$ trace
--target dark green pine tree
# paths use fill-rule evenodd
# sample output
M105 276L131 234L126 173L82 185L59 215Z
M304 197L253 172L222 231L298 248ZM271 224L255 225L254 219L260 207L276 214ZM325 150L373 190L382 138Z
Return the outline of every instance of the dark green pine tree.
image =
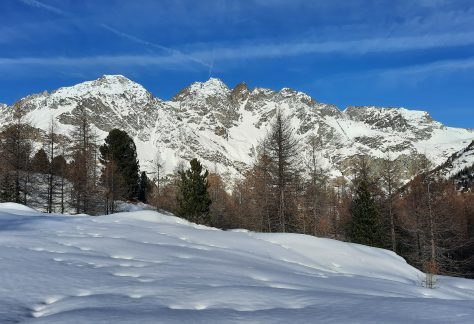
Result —
M46 153L43 148L40 148L35 154L31 162L32 168L34 172L42 173L44 174L48 172L50 162Z
M383 247L383 230L378 210L374 199L370 191L368 181L362 178L358 183L355 196L352 202L351 208L352 220L350 224L350 237L352 242L377 247Z
M178 186L178 207L177 214L181 217L193 222L208 225L210 224L210 210L211 200L208 191L209 185L207 177L208 177L208 172L207 170L202 174L203 168L201 164L197 159L192 159L190 163L191 168L185 171L179 171L180 179Z
M14 194L15 190L14 179L10 174L9 172L5 172L1 178L0 179L0 202L11 202L15 201L15 197Z
M151 188L151 185L149 180L146 174L147 173L143 171L140 176L139 184L138 189L138 194L137 199L143 203L147 203L147 198Z
M118 129L112 129L109 133L105 140L105 142L99 149L101 155L99 159L103 166L103 175L108 173L107 167L113 166L123 181L123 186L124 198L131 199L137 199L139 180L139 163L137 157L136 147L132 138L125 132Z

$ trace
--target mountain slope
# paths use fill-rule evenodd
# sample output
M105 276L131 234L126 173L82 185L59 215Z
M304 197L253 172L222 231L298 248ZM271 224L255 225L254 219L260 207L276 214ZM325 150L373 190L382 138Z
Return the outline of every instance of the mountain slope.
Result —
M155 97L140 85L120 75L106 76L70 87L61 88L51 93L46 92L23 98L14 107L25 111L29 119L40 129L46 130L52 117L59 122L61 132L66 134L76 122L80 106L85 108L100 138L104 138L113 127L123 129L135 139L141 165L150 172L157 153L164 162L165 172L171 172L180 162L196 157L200 158L206 167L212 170L216 169L228 178L234 178L244 172L254 160L258 144L264 137L272 118L278 108L289 118L302 145L302 167L309 161L309 143L314 137L320 165L331 177L350 176L350 167L356 154L367 154L375 160L386 157L388 153L401 164L408 165L414 158L424 155L436 166L441 164L454 153L466 147L474 138L474 131L447 127L435 121L425 112L411 111L401 108L349 107L343 111L332 105L320 103L303 93L286 88L279 91L260 88L250 90L244 82L231 89L220 80L212 78L205 82L197 82L182 90L170 101L164 101ZM11 121L12 108L0 107L5 113L1 122L4 126ZM404 173L403 178L407 179L411 176Z
M443 178L453 180L456 184L459 190L464 191L472 191L472 186L474 182L474 140L470 145L463 149L455 153L447 159L447 161L435 169L434 168L433 173Z
M42 214L21 205L0 203L0 227L2 231L0 243L0 278L2 285L0 292L0 323L47 323L170 323L249 322L268 323L346 322L355 323L468 322L473 315L474 281L460 278L440 277L436 290L420 287L424 275L390 251L332 240L293 234L266 234L243 231L222 231L189 223L181 219L149 211L140 211L98 217Z

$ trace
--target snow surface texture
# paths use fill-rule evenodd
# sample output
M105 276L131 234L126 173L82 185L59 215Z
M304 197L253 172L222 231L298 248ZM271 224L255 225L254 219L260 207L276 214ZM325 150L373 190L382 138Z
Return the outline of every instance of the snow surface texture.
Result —
M242 83L231 89L220 80L213 78L205 82L197 82L182 90L170 102L158 99L140 85L120 75L106 75L94 81L88 81L74 86L61 88L50 93L46 92L29 96L19 101L16 105L27 111L27 117L37 128L47 131L52 118L59 123L59 133L68 134L79 116L79 107L84 107L101 141L112 128L121 128L134 138L141 166L153 177L153 166L157 153L163 165L162 174L169 173L181 162L186 162L195 157L199 158L208 169L223 174L226 179L232 179L241 175L254 161L257 147L266 134L270 122L279 108L290 120L306 154L301 158L303 167L311 161L309 142L311 138L316 138L319 165L330 176L334 178L342 175L350 178L349 166L353 164L350 160L356 154L367 154L375 158L384 158L389 151L392 158L398 158L404 166L410 159L419 154L427 156L435 167L444 163L448 157L468 146L474 138L474 131L447 127L433 120L426 112L412 111L401 108L349 107L343 111L332 105L320 103L306 94L286 88L276 91L261 88L249 89ZM0 105L0 128L13 120L10 107ZM405 180L411 176L403 175Z
M420 284L424 274L405 263L403 259L389 251L359 245L295 234L259 234L241 230L227 232L189 223L181 219L149 211L137 211L100 217L51 215L42 214L24 206L9 203L0 205L0 323L210 323L244 322L261 323L307 323L311 322L346 323L469 323L474 315L474 281L440 276L436 289L423 288Z

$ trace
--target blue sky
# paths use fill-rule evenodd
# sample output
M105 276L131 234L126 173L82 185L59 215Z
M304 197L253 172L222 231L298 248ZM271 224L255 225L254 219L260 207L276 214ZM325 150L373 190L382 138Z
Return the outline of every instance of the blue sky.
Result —
M231 87L244 80L251 87L267 87L275 89L289 87L306 92L318 101L335 104L342 108L351 105L399 106L429 111L434 118L448 125L474 128L474 1L424 0L371 1L353 0L312 1L304 0L202 0L198 1L170 0L1 0L0 5L0 101L10 104L26 95L97 78L104 74L122 74L143 85L158 97L167 99L192 82L206 80L211 76L220 78Z

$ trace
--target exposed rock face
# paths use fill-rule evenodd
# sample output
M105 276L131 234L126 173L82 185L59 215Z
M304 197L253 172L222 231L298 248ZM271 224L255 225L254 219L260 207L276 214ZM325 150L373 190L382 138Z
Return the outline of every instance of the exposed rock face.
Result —
M221 126L227 128L234 126L235 122L239 118L238 101L234 103L235 98L232 96L232 92L222 81L212 78L205 83L197 82L186 88L176 95L172 100L179 105L180 110L184 118L192 117L191 121L195 123L199 123L208 127L213 128Z
M349 107L343 112L353 120L363 122L377 129L386 129L389 131L400 132L402 133L411 132L416 135L418 139L429 139L435 128L443 128L442 124L435 122L427 112L414 111L410 111L403 108L388 108L366 107Z
M244 82L230 89L222 81L213 78L205 82L197 82L182 90L170 101L164 101L155 97L140 85L120 75L106 76L70 87L61 88L51 93L44 92L21 99L14 107L24 111L38 129L47 130L52 117L58 122L61 133L66 134L76 122L80 109L85 109L99 137L104 138L112 128L120 128L135 138L141 166L151 171L151 164L157 153L161 156L166 171L171 172L182 161L197 157L211 170L216 169L230 179L241 174L253 161L256 148L265 135L269 124L278 109L290 120L302 145L302 167L309 159L309 143L315 138L320 166L332 177L348 176L353 158L359 154L368 154L375 160L390 156L405 165L414 156L425 155L435 165L441 165L452 154L467 147L474 138L473 130L449 128L433 120L428 113L398 108L350 107L341 112L336 106L320 103L304 93L285 88L280 91L260 88L249 90ZM0 125L5 126L10 122L13 108L0 104Z
M5 125L11 122L12 117L12 113L11 112L12 108L5 104L1 103L0 104L0 129Z

